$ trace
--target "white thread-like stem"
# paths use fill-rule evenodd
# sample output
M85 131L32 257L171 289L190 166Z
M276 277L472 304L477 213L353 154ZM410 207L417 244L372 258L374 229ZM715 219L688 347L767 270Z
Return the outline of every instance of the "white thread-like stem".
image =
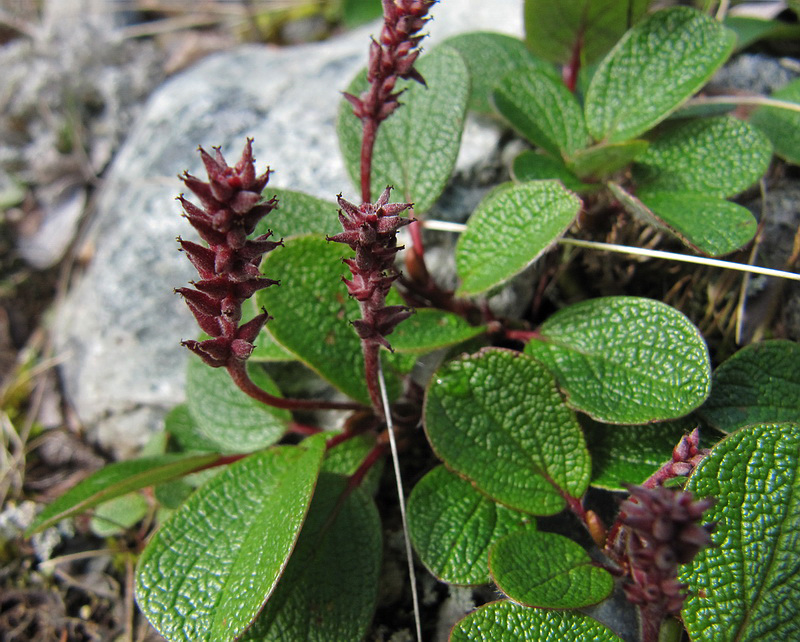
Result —
M800 274L786 271L733 262L710 258L649 249L569 238L562 238L557 240L559 244L586 248L662 259L721 268L749 273L800 281ZM466 225L457 223L433 220L426 220L422 222L425 228L434 230L461 233L466 230Z
M387 426L400 509L406 555L407 559L409 576L411 587L417 642L422 642L421 625L421 618L415 571L414 568L412 547L410 539L405 506L405 500L400 465L391 412L381 361L378 358L378 374L382 403Z
M686 104L687 106L706 105L753 105L778 108L796 112L800 112L800 103L782 100L761 96L721 96L705 97L692 98Z

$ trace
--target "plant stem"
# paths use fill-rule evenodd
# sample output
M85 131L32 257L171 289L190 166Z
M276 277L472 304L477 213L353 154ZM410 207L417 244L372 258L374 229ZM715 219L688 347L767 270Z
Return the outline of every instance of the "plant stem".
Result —
M379 122L372 118L366 118L363 123L363 132L361 149L360 166L361 197L363 203L371 202L371 169L374 146Z
M374 409L378 417L386 421L387 418L385 414L381 396L379 379L380 371L380 345L369 341L362 341L365 367L365 377L369 395Z
M247 395L265 404L278 408L290 410L356 410L363 409L363 405L355 402L341 402L305 399L283 398L269 394L253 382L246 370L244 363L227 366L228 372L235 384Z

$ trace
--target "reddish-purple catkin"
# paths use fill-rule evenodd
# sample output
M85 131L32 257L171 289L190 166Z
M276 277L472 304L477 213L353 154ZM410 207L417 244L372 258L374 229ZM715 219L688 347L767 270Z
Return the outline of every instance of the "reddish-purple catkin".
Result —
M204 341L187 340L182 343L212 367L229 367L242 365L252 353L254 340L269 317L265 311L241 325L241 304L257 291L279 282L263 277L258 266L263 255L282 243L268 240L272 232L251 239L247 238L255 229L260 220L277 206L275 198L261 203L261 194L268 181L270 170L256 176L251 142L248 138L240 159L233 167L229 166L217 147L213 157L200 147L200 153L209 179L206 183L186 172L180 179L196 195L202 207L197 206L183 197L179 197L187 219L209 247L178 238L179 244L199 273L201 280L192 283L194 289L184 287L175 290L183 296L203 331L212 338Z
M622 504L619 519L627 536L625 556L628 578L623 587L628 600L640 606L643 641L656 640L664 616L679 614L684 603L686 586L678 581L679 565L689 563L702 548L712 545L711 534L715 528L713 524L699 525L702 515L714 502L713 498L695 500L691 493L661 486L651 488L629 485L630 498Z
M437 0L383 0L384 22L379 41L373 40L370 47L367 78L370 87L358 97L348 93L343 94L352 104L354 113L363 123L360 176L362 202L371 202L371 176L372 154L378 127L400 104L398 100L401 92L394 91L398 78L409 79L425 84L424 79L413 66L420 53L419 44L424 36L419 34L428 20L427 13Z
M378 384L378 362L380 346L391 348L386 338L398 324L412 313L411 309L400 305L386 306L385 300L393 281L399 276L394 264L395 255L401 248L397 246L396 233L402 227L411 223L411 219L399 217L400 213L410 208L410 204L389 204L391 187L387 187L376 203L367 203L357 206L338 196L340 208L339 217L344 231L327 240L348 244L355 253L354 259L344 259L352 274L352 279L343 279L350 294L360 303L361 319L352 322L361 340L365 357L366 377L372 403L379 417L383 416L382 404Z

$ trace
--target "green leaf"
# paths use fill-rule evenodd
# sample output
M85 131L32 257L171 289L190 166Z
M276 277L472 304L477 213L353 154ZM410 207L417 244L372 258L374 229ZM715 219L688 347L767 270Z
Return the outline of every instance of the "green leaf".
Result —
M165 418L165 432L174 438L182 450L192 452L217 452L217 444L204 436L196 421L189 410L188 406L184 403L173 408Z
M604 423L638 424L680 417L697 408L708 395L710 384L710 366L707 348L698 330L682 313L659 301L644 298L619 296L588 300L568 307L551 316L539 329L540 337L529 342L524 351L544 363L555 375L571 406Z
M408 500L409 534L419 557L432 574L440 580L451 584L464 585L488 584L490 580L488 565L489 550L493 544L508 533L521 529L535 529L536 524L524 514L498 504L476 490L469 481L463 479L439 465L423 477L414 488Z
M219 452L234 453L252 452L276 443L286 431L291 415L288 411L268 406L248 396L235 385L224 368L210 368L199 359L191 358L188 366L186 387L187 405L204 444L214 444ZM254 364L247 369L254 382L271 394L279 396L280 392L275 384L263 370Z
M380 0L342 0L341 8L342 14L342 20L344 24L348 29L352 29L365 23L378 18L382 16L382 6Z
M592 475L591 484L596 487L621 491L625 490L624 483L641 484L663 464L670 459L672 451L683 435L691 431L695 424L685 420L671 421L656 424L613 426L595 423L587 419L584 423L584 434L592 459Z
M687 489L699 497L713 496L717 503L704 513L704 520L717 523L712 538L716 546L704 549L689 566L684 566L679 579L689 584L689 597L682 612L682 618L693 641L719 642L737 640L796 640L800 634L800 575L798 534L800 530L800 472L797 467L800 448L800 423L761 424L744 428L726 438L699 464L687 485Z
M377 438L375 432L369 432L354 436L330 449L326 453L322 467L322 471L349 476L356 472L358 468L375 445ZM382 472L384 467L384 461L382 459L371 466L359 487L365 490L368 494L375 495L378 489ZM329 439L339 433L331 432L325 432Z
M274 593L252 626L242 639L246 641L271 642L299 641L318 642L338 642L363 639L373 615L377 599L379 571L381 567L382 535L379 516L373 500L360 488L355 489L339 507L338 502L346 488L347 480L337 475L322 473L310 509L295 550Z
M566 231L580 210L581 202L579 198L565 189L557 180L531 182L496 188L485 197L468 221L466 230L459 238L456 248L456 268L462 283L457 293L461 296L473 296L484 292L510 279L532 263Z
M491 551L489 562L492 576L499 588L514 601L527 606L564 609L580 608L598 603L610 595L614 586L613 577L604 569L594 564L588 554L580 545L561 535L535 531L523 531L510 534L496 543Z
M607 177L630 164L636 158L642 154L648 147L648 141L635 139L618 143L602 143L581 151L574 155L568 164L570 170L581 177L594 177L598 179L602 179Z
M255 234L264 234L269 230L273 230L273 237L277 239L313 233L323 236L336 234L341 230L337 214L339 208L336 202L326 200L301 192L280 188L266 187L263 196L270 199L274 195L278 200L278 207L261 220L257 226Z
M672 7L656 13L626 33L600 65L593 77L586 96L585 112L588 129L597 141L620 142L637 136L656 125L699 89L728 58L735 43L735 35L715 20L693 9L686 7Z
M179 477L213 462L219 458L216 454L193 455L177 454L166 454L157 456L131 460L111 464L89 476L46 507L39 515L26 532L27 536L45 529L64 519L83 512L100 504L134 491Z
M534 54L546 60L560 64L567 64L572 58L576 48L580 48L581 61L583 65L588 65L606 53L617 41L624 32L640 19L650 4L650 0L573 0L569 2L554 2L547 0L526 0L524 17L527 45Z
M415 314L400 324L391 335L392 348L398 352L423 353L461 343L486 332L485 326L471 326L462 317L443 311L430 308L417 309Z
M725 198L737 194L759 180L766 170L771 159L772 151L769 141L761 132L744 122L729 116L685 121L667 127L651 145L643 155L637 158L634 167L634 179L640 187L649 191L673 192L695 192Z
M448 467L471 480L479 490L506 506L539 515L554 514L566 506L562 491L573 497L581 497L589 484L590 462L581 431L574 414L564 406L551 374L540 364L520 353L501 349L487 349L471 356L466 356L446 364L435 373L427 392L424 408L424 426L433 449Z
M796 41L800 36L800 30L797 25L779 20L769 20L741 15L729 15L725 15L724 25L736 33L737 37L736 51L742 51L754 43L764 40L787 40L792 39Z
M448 182L457 158L469 94L469 77L466 65L459 53L445 46L439 46L420 58L415 66L425 79L428 88L413 81L399 81L396 90L407 89L402 95L402 104L378 129L373 156L371 183L373 198L387 185L395 186L398 200L414 203L417 215L426 212L436 201ZM354 184L359 185L362 124L352 113L352 105L343 99L339 111L337 127L340 145L346 166ZM347 88L349 93L358 96L367 88L365 71Z
M446 39L443 44L453 48L464 58L470 74L471 88L468 108L483 115L494 115L490 102L490 96L499 79L510 72L533 68L557 80L561 77L553 66L531 55L524 43L519 39L504 34L488 32L470 32Z
M254 344L254 349L249 358L254 362L271 362L292 361L297 360L295 356L280 345L273 337L270 333L268 327L265 326L258 336Z
M800 344L785 340L773 340L745 347L723 363L712 374L712 393L700 410L700 414L708 423L725 432L731 432L745 425L768 422L800 421Z
M589 616L573 611L558 611L530 608L507 601L500 601L487 604L466 616L455 625L450 637L450 642L485 642L490 639L506 642L525 642L584 640L595 642L621 642L620 638L603 625Z
M555 157L570 157L590 143L581 107L575 97L560 80L535 68L514 70L502 78L493 91L491 99L494 107L512 126L520 134Z
M100 505L94 513L90 521L90 528L97 537L108 537L120 535L144 518L150 508L147 501L140 493L131 493L113 499Z
M588 183L584 183L567 168L562 160L531 150L526 150L515 157L511 170L514 181L521 182L551 179L560 180L568 190L579 192L585 192L596 190L598 186Z
M349 296L341 278L349 273L341 258L350 251L346 247L314 236L304 236L291 239L281 251L269 254L261 265L265 274L274 273L282 275L281 285L259 291L256 296L259 304L264 306L275 318L269 322L271 333L281 345L340 390L355 399L368 404L369 398L365 384L363 357L360 340L349 322L361 318L358 303Z
M765 133L772 143L776 154L785 160L796 165L800 165L800 112L774 107L760 107L751 115L751 122ZM800 77L771 94L770 98L794 103L800 105Z
M169 641L222 641L235 639L250 625L276 586L295 544L311 500L324 450L324 435L306 439L300 446L282 446L254 454L232 465L201 488L155 533L139 559L136 576L137 603L155 628Z
M672 191L648 191L642 190L639 197L641 204L650 210L659 227L666 229L692 248L708 256L719 256L731 253L753 240L757 229L757 223L752 213L746 207L712 196L696 193Z

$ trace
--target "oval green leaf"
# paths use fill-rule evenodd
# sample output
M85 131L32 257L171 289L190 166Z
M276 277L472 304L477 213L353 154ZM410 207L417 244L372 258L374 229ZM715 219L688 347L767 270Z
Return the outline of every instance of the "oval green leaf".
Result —
M352 398L368 404L369 398L364 381L364 366L360 340L349 322L361 317L358 303L349 296L341 278L349 273L341 258L350 251L346 247L315 236L300 236L287 241L285 247L268 255L262 263L262 271L266 274L281 274L281 285L259 291L256 296L259 305L263 305L274 318L269 322L271 334L282 346L340 390Z
M402 104L379 128L373 153L371 186L373 198L388 185L394 186L401 200L414 203L417 214L425 213L440 196L450 177L457 158L469 94L469 75L466 64L458 52L445 46L439 46L426 55L421 56L415 66L425 79L427 87L413 81L399 81L396 90L405 90L401 100ZM337 125L340 147L349 173L355 185L360 185L360 159L362 135L362 123L353 115L351 103L342 99ZM361 72L347 90L358 97L367 87L365 72Z
M473 296L484 292L510 279L532 263L566 231L580 210L581 201L558 181L548 180L495 188L480 204L468 221L466 231L459 237L455 255L457 272L462 281L457 293L461 296Z
M232 465L195 492L153 536L139 559L136 575L136 595L139 606L158 631L170 642L215 642L235 639L251 624L276 586L294 546L311 500L324 450L324 439L321 435L295 447L285 446L254 454Z
M372 499L358 487L339 505L347 484L346 478L337 475L322 473L308 514L295 549L274 593L242 640L256 642L284 642L288 640L314 642L338 642L364 639L375 609L382 552L382 535L379 515Z
M141 493L131 493L113 499L100 505L90 519L90 529L97 537L109 537L121 535L146 516L150 509L148 501Z
M598 189L596 185L582 182L576 175L569 170L563 161L548 155L527 149L514 158L511 170L514 180L521 183L531 181L553 179L560 180L568 190L579 192L586 192Z
M694 642L720 642L738 640L795 640L800 634L800 576L798 536L800 529L800 471L797 466L800 449L800 423L780 424L761 424L744 428L726 438L698 466L685 488L700 497L714 496L717 503L704 513L704 520L717 523L712 538L716 546L704 549L691 564L684 567L679 578L689 584L689 597L682 612L682 618Z
M710 17L688 7L672 7L655 13L626 33L597 69L587 91L585 108L588 130L597 141L620 142L640 135L660 122L701 87L726 60L732 51L736 40L735 34Z
M657 221L657 226L668 230L693 249L710 256L721 256L737 250L753 240L757 229L757 223L752 213L746 208L735 203L704 194L672 191L641 191L639 199L643 206L649 209Z
M140 489L180 477L215 461L220 456L216 454L191 455L181 454L166 454L114 463L94 473L47 506L38 516L26 532L28 536L54 525L61 520L83 512L110 500Z
M572 157L568 165L571 171L583 178L591 177L601 181L628 165L648 148L648 141L635 139L618 143L602 143L580 151Z
M685 121L669 126L651 144L645 153L637 158L634 167L634 179L640 187L649 191L676 192L694 192L725 198L739 193L760 179L766 170L772 157L772 150L769 140L759 131L745 122L729 116Z
M454 627L450 637L450 642L485 642L490 639L506 642L540 642L544 640L562 641L573 640L585 640L595 642L623 642L613 632L593 618L574 611L556 611L531 608L507 601L500 601L487 604L460 620Z
M604 423L638 424L682 417L698 407L708 396L710 385L710 366L707 348L697 328L679 311L656 300L622 296L589 300L565 308L549 318L539 329L540 339L530 340L524 351L544 363L555 375L571 406Z
M245 453L254 451L276 443L286 431L291 415L288 411L268 406L248 396L235 385L224 368L210 368L198 358L192 357L187 366L186 403L200 436L202 443L214 446L218 452L231 453ZM274 382L256 363L247 368L252 380L272 395L281 396Z
M565 609L579 608L596 604L610 595L614 586L613 577L604 569L594 564L588 554L580 545L561 535L535 531L522 531L513 533L498 541L491 550L489 563L492 576L498 587L513 600L524 605L544 608Z
M712 375L712 393L700 410L701 416L713 426L725 432L731 432L743 426L756 423L793 421L800 423L800 344L784 340L774 340L748 346L742 349L718 367Z
M494 543L511 532L521 529L535 529L536 524L526 514L511 510L493 501L475 489L470 482L459 477L442 466L438 466L423 477L414 488L408 500L408 518L409 532L414 548L424 565L440 580L451 584L464 585L488 584L490 580L488 564L489 550Z
M449 362L435 373L426 395L424 410L424 423L428 438L434 450L447 466L471 480L478 489L506 506L539 515L553 514L565 507L564 492L573 497L581 497L589 483L590 461L580 428L574 415L563 403L552 376L542 365L520 353L501 349L487 349L475 354Z
M403 321L391 335L391 345L396 352L423 353L464 342L481 334L486 330L485 326L471 326L461 317L451 313L430 308L417 309L414 315Z
M278 201L278 206L260 221L256 229L256 234L264 234L271 229L275 239L314 233L321 235L332 235L341 231L337 216L338 206L335 202L325 200L305 193L287 189L266 187L263 195L268 198L276 197Z
M443 43L459 52L466 63L469 71L471 83L469 109L484 115L494 115L490 102L491 92L501 78L510 72L533 68L558 80L560 76L553 66L531 55L524 43L519 39L504 34L488 32L470 32L446 39Z
M493 91L491 101L497 112L507 120L515 130L528 140L554 156L567 158L586 147L590 143L581 106L575 97L560 80L535 68L515 70L503 77Z
M776 154L787 161L796 165L800 165L800 112L783 108L773 107L760 107L751 115L751 122L765 133L772 143ZM773 93L770 97L774 99L794 103L800 108L800 78L793 81Z
M656 424L613 426L599 424L587 419L582 422L587 445L592 457L592 486L621 491L626 490L624 483L641 484L671 457L672 450L678 443L683 435L691 431L696 423L686 420L669 421Z
M617 41L645 12L652 0L571 0L567 2L553 2L549 0L526 0L524 18L527 45L534 54L546 60L560 64L568 64L577 52L583 65L589 65L605 54Z

